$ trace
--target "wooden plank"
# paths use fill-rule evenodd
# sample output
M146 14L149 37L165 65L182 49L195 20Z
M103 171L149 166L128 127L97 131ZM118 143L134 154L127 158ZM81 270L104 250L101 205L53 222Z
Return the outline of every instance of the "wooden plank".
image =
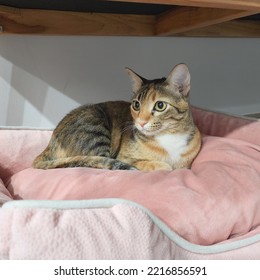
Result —
M153 4L164 4L169 5L188 6L199 7L218 8L229 9L248 10L252 10L260 12L260 0L109 0L107 1L124 2L140 3Z
M20 9L11 7L5 6L0 5L0 15L9 14L19 15L20 11Z
M170 20L171 17L161 16L161 22L156 23L156 19L154 16L109 14L98 14L54 11L32 10L20 9L0 6L0 33L5 34L35 34L58 35L100 35L109 36L113 35L142 36L151 36L155 35L155 25L159 35L168 34L176 34L179 36L216 36L223 37L259 37L259 22L250 23L244 20L223 24L217 24L211 27L200 27L215 23L218 21L230 20L233 16L244 16L244 12L238 11L237 15L235 11L225 12L213 12L215 19L208 18L206 13L201 10L194 13L192 17L188 16L185 20L182 18L182 23ZM162 23L165 19L166 27ZM199 30L193 30L195 26ZM168 28L164 32L164 28ZM181 14L179 11L179 18Z
M174 36L191 37L219 37L240 38L260 38L260 25L259 21L255 21L249 20L251 21L243 20L235 20L233 21L227 22L210 26L203 28L183 33L177 34Z
M84 13L42 10L20 9L16 9L0 6L0 31L2 28L2 34L34 34L57 35L96 35L111 36L113 35L148 36L154 35L155 16L137 15L105 14L93 13Z
M245 11L225 9L206 8L192 7L180 7L167 12L162 14L158 16L156 24L156 35L172 35L176 34L190 31L195 29L204 27L228 21L242 17L248 16L256 13L252 11Z

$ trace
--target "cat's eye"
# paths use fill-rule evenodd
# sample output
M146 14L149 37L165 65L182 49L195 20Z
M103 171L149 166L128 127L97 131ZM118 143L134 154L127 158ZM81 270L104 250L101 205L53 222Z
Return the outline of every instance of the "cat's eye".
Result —
M162 101L157 101L154 106L154 110L158 111L159 112L163 112L167 107L167 103Z
M140 109L140 102L137 100L133 100L132 103L132 107L135 111L139 111Z

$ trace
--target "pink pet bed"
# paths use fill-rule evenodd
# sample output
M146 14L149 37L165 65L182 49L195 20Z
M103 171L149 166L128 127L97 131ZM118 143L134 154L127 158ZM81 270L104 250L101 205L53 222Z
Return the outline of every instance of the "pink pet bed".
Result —
M195 121L203 135L202 149L193 163L192 168L169 171L142 172L138 171L115 171L86 168L76 168L45 170L33 169L31 165L33 160L47 145L52 132L44 130L16 129L1 128L0 133L0 202L2 206L0 210L0 259L260 259L260 122L256 120L241 118L194 108L193 113Z

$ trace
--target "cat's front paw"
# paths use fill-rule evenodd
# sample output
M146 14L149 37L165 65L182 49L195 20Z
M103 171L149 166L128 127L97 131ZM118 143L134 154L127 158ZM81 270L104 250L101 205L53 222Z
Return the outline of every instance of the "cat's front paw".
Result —
M159 170L172 171L172 168L168 163L159 161L138 161L135 166L140 170L143 171L152 171Z
M171 171L173 170L171 166L168 164L164 162L155 162L151 163L147 171L162 170L167 171Z

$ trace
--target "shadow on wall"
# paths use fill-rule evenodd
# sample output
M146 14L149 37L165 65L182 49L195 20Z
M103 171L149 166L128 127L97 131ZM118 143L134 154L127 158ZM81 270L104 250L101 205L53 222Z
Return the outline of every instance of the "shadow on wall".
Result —
M214 109L225 108L239 104L260 104L259 95L259 67L260 63L259 50L260 41L239 41L241 45L235 40L180 38L162 38L102 37L22 36L1 36L0 41L0 57L4 63L0 68L1 77L6 83L5 87L0 85L0 89L5 89L3 93L8 101L7 115L5 123L0 125L55 126L62 117L72 109L80 104L100 102L110 100L129 100L131 96L131 86L123 67L130 67L138 73L148 79L159 78L168 74L175 64L182 62L188 63L192 77L192 104L199 107Z
M7 76L5 75L8 90L6 90L2 93L6 95L7 104L7 108L5 108L6 120L4 125L19 126L31 126L38 127L40 126L50 128L56 125L57 122L69 111L80 104L55 89L51 87L45 82L22 69L8 62L10 70Z
M128 66L147 73L150 68L145 59L140 59L145 52L146 57L150 57L154 50L154 46L152 53L148 52L145 45L136 40L132 42L128 37L129 45L115 38L111 39L91 38L77 37L75 41L70 37L55 37L35 36L9 36L1 38L0 53L5 65L11 71L2 73L2 77L10 85L8 93L8 111L5 125L34 125L41 124L41 119L47 119L49 123L56 125L59 120L69 111L80 104L100 102L110 100L129 100L131 96L131 86L123 67ZM168 68L161 65L162 71L157 66L156 71L163 73ZM149 59L149 63L155 63Z
M44 83L39 81L38 78L32 78L31 75L14 65L13 65L11 73L10 85L10 89L8 99L7 116L6 120L7 124L14 125L23 126L26 117L28 116L25 114L26 108L29 104L33 104L33 108L39 112L43 112L48 91L48 86ZM39 115L30 113L32 119L31 123L35 123L40 122Z

